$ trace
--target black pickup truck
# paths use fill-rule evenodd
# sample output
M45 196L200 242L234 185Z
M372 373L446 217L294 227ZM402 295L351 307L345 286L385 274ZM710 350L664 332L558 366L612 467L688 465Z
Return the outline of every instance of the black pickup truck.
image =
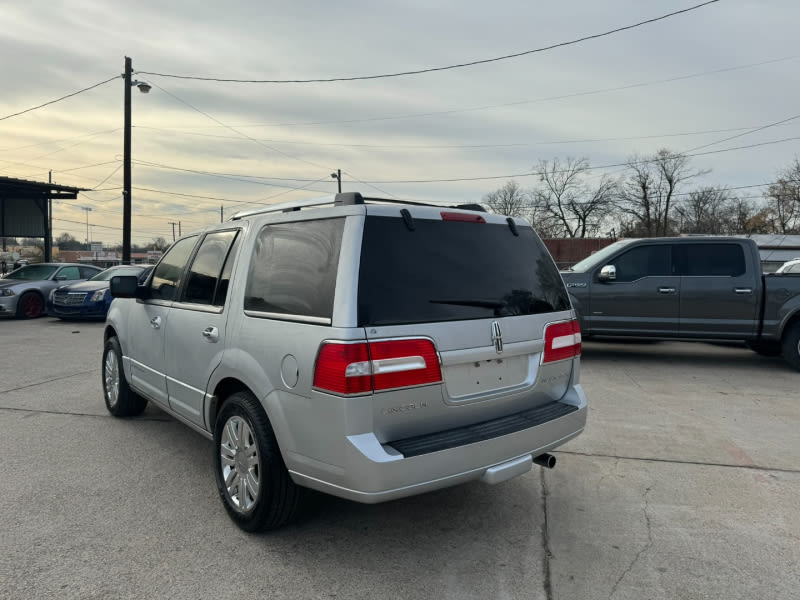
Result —
M616 242L562 272L573 306L578 312L583 337L602 336L694 340L741 340L759 354L782 355L789 364L800 371L800 274L762 274L758 249L754 241L746 238L716 237L629 239Z

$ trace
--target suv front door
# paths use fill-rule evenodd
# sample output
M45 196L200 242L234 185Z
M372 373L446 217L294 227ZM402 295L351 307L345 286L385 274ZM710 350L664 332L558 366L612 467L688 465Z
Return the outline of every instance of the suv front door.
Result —
M130 362L131 384L149 398L165 405L167 404L167 390L164 366L164 334L169 317L170 308L176 295L180 288L186 266L197 238L193 236L178 241L170 248L156 267L150 281L146 300L137 300L128 315L129 344L125 351Z
M227 316L224 307L235 253L238 229L208 233L203 239L189 268L179 301L173 304L166 327L165 345L166 382L169 405L172 410L195 425L210 429L211 423L206 427L204 416L204 404L207 384L212 373L219 364L226 345L225 340Z

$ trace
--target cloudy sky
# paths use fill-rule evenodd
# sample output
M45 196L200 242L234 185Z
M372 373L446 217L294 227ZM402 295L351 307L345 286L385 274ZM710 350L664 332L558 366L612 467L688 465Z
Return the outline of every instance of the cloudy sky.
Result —
M597 176L621 173L619 165L634 154L650 154L663 147L691 154L694 167L712 171L697 183L735 187L766 184L800 152L800 51L796 42L800 8L797 0L721 0L676 16L582 42L477 65L404 76L317 83L257 83L206 81L190 77L244 80L295 80L353 78L438 68L517 54L603 33L695 6L703 0L565 0L561 2L420 0L274 2L249 0L220 3L189 1L31 0L0 3L0 57L0 175L46 182L50 170L55 183L93 189L54 207L54 231L85 239L88 214L92 240L115 244L121 241L124 56L131 56L136 79L153 85L148 95L133 91L133 242L140 245L159 236L172 240L172 222L180 222L183 233L202 226L247 207L330 194L337 188L330 174L341 168L343 190L415 200L475 202L513 178L523 187L535 186L538 160L587 156ZM6 117L103 82L98 87L24 114ZM763 187L739 189L740 195L757 196Z

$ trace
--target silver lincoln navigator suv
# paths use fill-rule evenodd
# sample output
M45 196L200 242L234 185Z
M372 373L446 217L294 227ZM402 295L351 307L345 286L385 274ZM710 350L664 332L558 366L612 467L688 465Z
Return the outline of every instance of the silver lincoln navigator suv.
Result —
M493 484L527 472L534 463L551 467L555 460L547 452L583 432L588 404L579 382L580 332L565 286L548 251L527 221L468 209L368 198L352 192L318 200L277 205L239 215L174 242L142 287L134 277L116 277L110 282L114 299L105 324L102 378L106 407L115 417L139 415L149 401L213 441L216 479L221 500L233 520L247 532L280 527L296 515L303 487L361 502L377 503L478 479Z

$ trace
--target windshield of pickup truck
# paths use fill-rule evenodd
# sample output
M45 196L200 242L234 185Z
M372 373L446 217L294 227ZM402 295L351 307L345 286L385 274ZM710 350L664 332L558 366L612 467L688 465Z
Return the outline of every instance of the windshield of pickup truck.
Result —
M592 254L588 257L582 260L566 270L570 272L585 272L594 267L601 266L608 257L613 254L626 245L634 241L634 239L627 239L618 241Z

